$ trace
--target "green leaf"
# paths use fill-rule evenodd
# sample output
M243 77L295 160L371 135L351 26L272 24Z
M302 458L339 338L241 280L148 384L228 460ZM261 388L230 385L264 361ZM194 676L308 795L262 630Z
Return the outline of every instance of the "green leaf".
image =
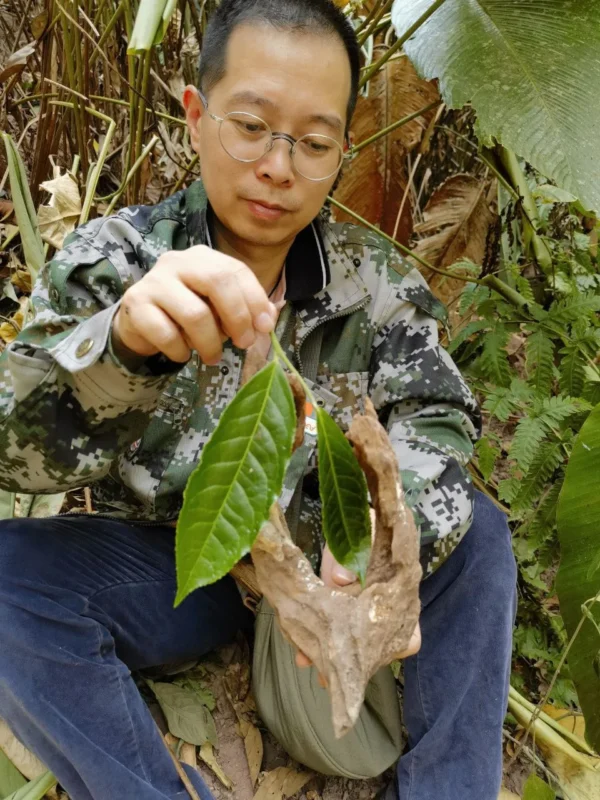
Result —
M526 3L521 0L447 0L404 46L407 54L427 79L438 78L443 99L452 108L460 108L470 102L477 113L480 140L495 139L526 160L555 183L580 198L589 209L600 210L600 161L597 154L597 133L600 128L600 104L597 100L597 88L600 83L600 60L592 56L600 50L600 4L586 0L550 0ZM431 0L395 0L391 17L398 34L403 35L431 5Z
M272 362L253 377L240 391L223 413L216 429L203 449L200 463L190 477L184 493L183 507L178 520L176 539L176 560L178 585L176 606L193 590L216 581L225 575L249 551L273 504L281 493L285 473L290 459L295 427L295 406L286 376L278 362Z
M46 772L37 778L31 781L12 794L5 798L5 800L42 800L45 796L57 783L57 779L50 772Z
M523 417L517 426L511 445L509 454L510 458L514 460L521 469L527 469L538 451L540 445L547 435L547 429L540 419L529 417Z
M523 800L555 800L556 795L552 788L544 781L533 773L528 779L524 787Z
M527 338L526 343L526 365L530 384L538 393L545 394L550 392L553 380L554 347L552 341L543 331L538 329Z
M596 314L600 309L600 296L590 296L578 294L568 299L560 301L555 301L550 309L544 322L564 324L573 323L577 322L582 316Z
M176 0L142 0L139 6L134 27L128 47L128 54L138 54L149 50L162 42L172 15L176 7Z
M489 328L490 324L487 320L480 319L478 320L471 321L460 330L449 343L447 349L450 354L454 353L459 348L461 344L468 339L474 334Z
M213 746L217 746L217 734L213 718L209 710L201 700L197 692L192 688L169 683L148 681L166 718L169 730L172 735L199 747L209 741Z
M600 549L600 494L597 477L600 473L600 406L597 406L582 427L572 452L559 500L557 519L558 533L561 549L561 560L556 582L561 613L569 638L574 634L582 616L581 605L600 592L600 573L590 571L590 565L596 563ZM594 660L600 646L600 638L592 622L586 619L569 652L568 661L570 675L575 683L586 724L586 738L596 750L600 750L600 677L594 669ZM594 606L594 615L597 620L600 607Z
M18 790L23 786L27 784L27 780L22 775L13 764L4 752L0 749L0 798L4 798Z
M475 447L478 457L478 465L484 481L488 482L494 470L497 458L500 454L499 448L491 446L488 437L484 437L477 442Z
M520 487L511 504L511 510L518 512L529 508L534 502L538 500L546 484L563 460L562 448L560 442L545 442L536 452L525 475L520 482Z
M345 567L357 574L362 584L366 575L371 545L371 528L366 480L349 442L336 424L324 409L317 409L319 477L324 536L335 559Z
M506 345L508 341L508 332L502 324L497 324L494 329L484 335L483 340L483 351L479 361L480 367L485 376L495 383L500 386L507 386L510 382L510 372Z
M32 285L45 262L45 255L43 243L39 229L37 216L29 188L27 172L19 153L10 135L3 132L2 136L5 145L10 181L12 199L27 266L31 275Z
M560 350L562 357L560 365L560 379L559 384L562 393L574 397L579 397L582 393L585 380L585 369L587 361L582 351L581 345L577 343L570 343Z

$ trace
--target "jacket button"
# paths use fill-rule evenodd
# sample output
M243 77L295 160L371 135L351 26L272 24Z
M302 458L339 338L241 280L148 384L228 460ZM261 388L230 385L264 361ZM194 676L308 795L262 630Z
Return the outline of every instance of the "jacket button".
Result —
M77 348L76 353L77 358L82 358L89 353L93 346L94 342L92 338L87 338L82 341Z
M229 373L230 372L229 367L225 366L224 366L222 367L221 368L221 373L223 376L227 376Z
M316 402L317 406L322 407L326 406L325 405L325 401L321 398L318 398Z

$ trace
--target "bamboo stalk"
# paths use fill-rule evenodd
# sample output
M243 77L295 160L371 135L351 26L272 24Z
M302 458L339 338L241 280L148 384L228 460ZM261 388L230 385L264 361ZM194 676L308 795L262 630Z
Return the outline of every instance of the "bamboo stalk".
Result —
M140 155L128 173L120 188L115 194L106 211L106 216L110 215L113 211L119 199L122 195L130 182L137 173L143 162L159 140L158 136L154 135L149 143L145 147Z
M383 5L380 10L364 33L359 38L359 44L362 46L367 39L374 33L383 16L388 13L393 4L394 0L388 0Z

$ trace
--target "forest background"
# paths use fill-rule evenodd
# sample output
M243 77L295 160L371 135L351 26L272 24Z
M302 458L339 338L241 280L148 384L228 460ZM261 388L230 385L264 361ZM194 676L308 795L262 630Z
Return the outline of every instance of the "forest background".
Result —
M599 4L582 0L355 0L340 3L359 31L364 59L361 96L352 127L354 155L329 206L334 217L376 226L416 263L451 313L443 340L481 402L486 428L470 470L474 483L509 515L519 570L519 597L509 709L505 725L506 789L527 800L558 797L573 800L600 798L600 526L600 423L598 210L600 206ZM31 282L74 226L129 204L158 202L201 175L182 121L180 99L184 84L195 83L202 36L216 0L5 0L0 3L0 207L0 349L13 340L28 319ZM170 742L194 764L199 763L218 798L372 798L382 782L355 783L312 776L289 762L257 720L250 693L247 651L242 643L187 672L142 684ZM56 783L0 726L0 748L10 758L0 761L0 798L20 791L39 798ZM42 516L74 508L91 510L88 491L49 497L1 495L0 514Z

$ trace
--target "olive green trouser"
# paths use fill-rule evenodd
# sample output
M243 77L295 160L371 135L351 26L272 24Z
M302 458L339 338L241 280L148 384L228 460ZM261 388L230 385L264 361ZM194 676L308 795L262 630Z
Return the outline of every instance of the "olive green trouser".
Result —
M295 663L295 649L283 638L270 605L264 599L260 605L256 621L253 669L253 690L260 716L274 736L294 759L314 770L326 774L358 779L379 776L399 758L403 745L400 708L395 681L390 667L380 670L370 682L359 718L353 730L340 739L335 739L331 718L331 706L328 691L319 685L316 669L299 669Z

